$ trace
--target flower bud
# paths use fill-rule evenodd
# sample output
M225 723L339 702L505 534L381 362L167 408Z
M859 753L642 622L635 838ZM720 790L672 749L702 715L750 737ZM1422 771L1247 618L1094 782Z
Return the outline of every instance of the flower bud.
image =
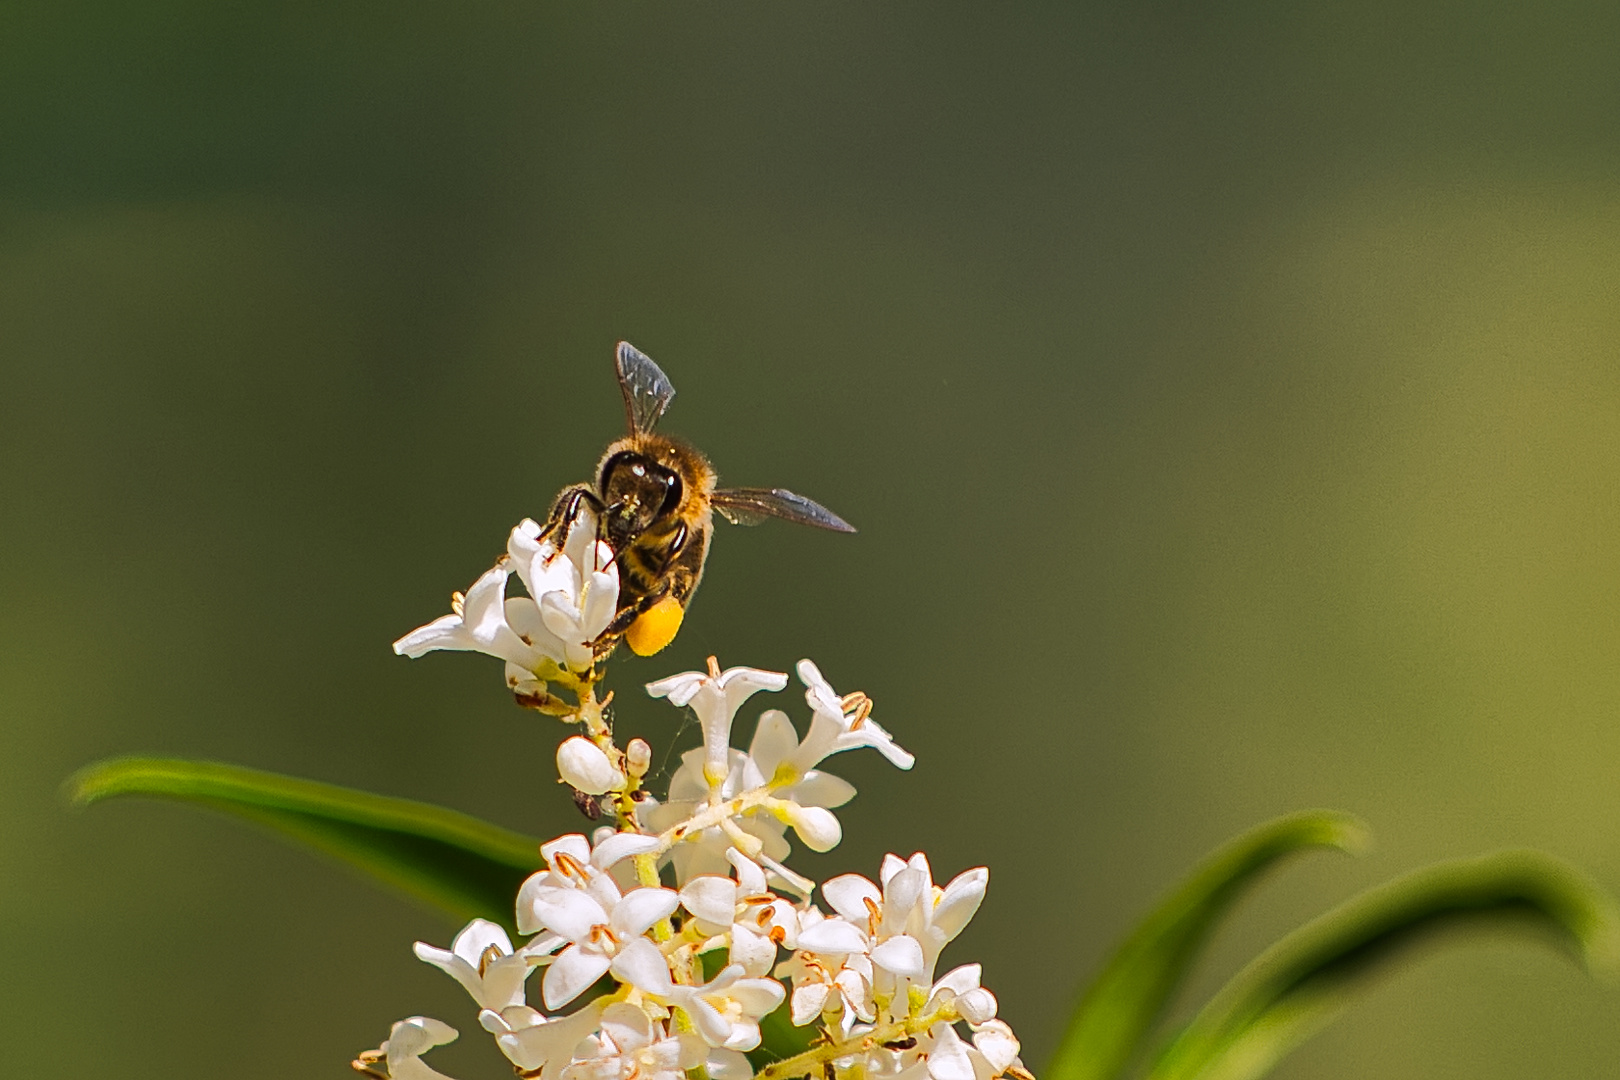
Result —
M641 738L636 738L631 740L625 750L626 766L630 776L638 780L645 776L650 767L651 759L651 749L649 744Z
M788 801L781 809L781 816L811 850L824 853L836 846L841 841L841 825L833 812L821 807L805 807Z
M955 1007L959 1015L971 1025L977 1026L985 1023L996 1016L998 1005L996 998L989 990L980 987L968 991L955 999Z
M573 736L563 742L557 750L557 768L562 779L577 790L592 795L601 795L611 790L622 789L625 783L624 775L613 767L605 752L584 736Z

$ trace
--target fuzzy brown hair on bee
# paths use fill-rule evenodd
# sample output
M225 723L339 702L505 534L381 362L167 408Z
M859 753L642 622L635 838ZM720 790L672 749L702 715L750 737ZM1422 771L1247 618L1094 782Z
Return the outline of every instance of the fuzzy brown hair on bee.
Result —
M683 620L685 609L702 576L710 544L714 510L734 524L755 524L770 516L839 532L855 532L851 525L814 501L781 488L716 488L716 471L695 447L652 430L676 393L671 382L651 359L626 342L619 342L615 354L616 370L625 404L628 434L610 445L599 462L594 481L565 488L554 502L545 532L559 545L587 504L596 514L598 538L612 548L619 573L619 595L614 619L593 645L600 661L623 639L637 655L652 655L673 640Z

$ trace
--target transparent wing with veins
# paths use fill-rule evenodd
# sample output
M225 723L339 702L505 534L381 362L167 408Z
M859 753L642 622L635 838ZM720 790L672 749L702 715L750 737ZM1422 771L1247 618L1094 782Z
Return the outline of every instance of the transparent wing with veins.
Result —
M769 517L840 532L853 533L855 529L836 514L812 500L785 489L736 488L716 490L711 497L713 505L730 523L742 525L755 525Z
M627 342L620 341L616 350L616 368L624 399L629 432L637 434L651 431L667 409L676 392L669 379L653 360Z

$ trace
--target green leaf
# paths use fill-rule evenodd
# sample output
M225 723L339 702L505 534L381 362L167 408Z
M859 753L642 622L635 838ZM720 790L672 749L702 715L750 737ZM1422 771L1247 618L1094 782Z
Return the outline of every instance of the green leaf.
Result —
M524 878L542 865L536 839L439 806L214 762L153 758L123 758L94 763L77 772L67 783L68 796L80 806L117 796L141 796L171 799L203 806L255 823L279 835L347 863L380 882L462 920L481 917L512 927L516 891Z
M1327 811L1308 811L1277 818L1235 838L1213 853L1179 888L1169 895L1119 948L1080 1001L1051 1064L1042 1075L1048 1080L1107 1080L1122 1073L1219 920L1264 872L1292 854L1317 847L1358 851L1367 839L1363 824L1348 815Z
M1552 939L1572 949L1594 972L1612 971L1620 960L1620 910L1602 888L1565 863L1538 852L1512 851L1430 866L1354 898L1274 945L1229 982L1170 1046L1151 1075L1153 1080L1244 1080L1265 1074L1287 1053L1337 1016L1382 964L1412 946L1461 927L1527 927L1550 933Z
M756 1071L770 1063L792 1057L810 1048L813 1038L819 1030L813 1023L799 1028L792 1024L790 1010L791 1002L789 998L761 1020L762 1041L759 1047L746 1054Z

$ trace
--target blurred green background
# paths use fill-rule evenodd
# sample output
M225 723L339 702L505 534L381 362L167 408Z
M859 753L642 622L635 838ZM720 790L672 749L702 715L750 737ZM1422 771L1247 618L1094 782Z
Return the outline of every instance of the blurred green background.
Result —
M901 778L873 754L839 760L862 793L843 815L847 842L809 868L873 873L883 850L928 849L940 877L989 862L989 901L947 960L980 959L1034 1065L1052 1048L1069 994L1146 906L1212 845L1263 817L1315 805L1364 814L1381 844L1359 863L1322 856L1279 876L1221 937L1198 985L1206 991L1272 937L1355 890L1435 858L1539 845L1620 886L1620 483L1620 9L1611 4L588 5L25 1L5 5L0 100L0 1001L14 1076L335 1078L399 1016L436 1014L465 1033L434 1062L462 1078L507 1075L458 988L409 954L414 937L445 943L455 928L307 855L188 808L136 803L67 811L58 784L86 760L129 751L205 756L442 802L538 834L583 824L549 777L556 729L509 704L494 660L447 654L408 664L387 649L489 565L511 525L581 478L622 423L609 355L622 336L660 360L681 391L666 426L706 448L729 483L785 485L822 500L862 528L852 539L778 525L722 531L683 635L665 655L615 664L622 725L668 747L680 718L635 686L703 661L781 668L812 655L841 690L863 688L919 766ZM1527 943L1435 952L1286 1063L1284 1078L1620 1076L1620 995Z

